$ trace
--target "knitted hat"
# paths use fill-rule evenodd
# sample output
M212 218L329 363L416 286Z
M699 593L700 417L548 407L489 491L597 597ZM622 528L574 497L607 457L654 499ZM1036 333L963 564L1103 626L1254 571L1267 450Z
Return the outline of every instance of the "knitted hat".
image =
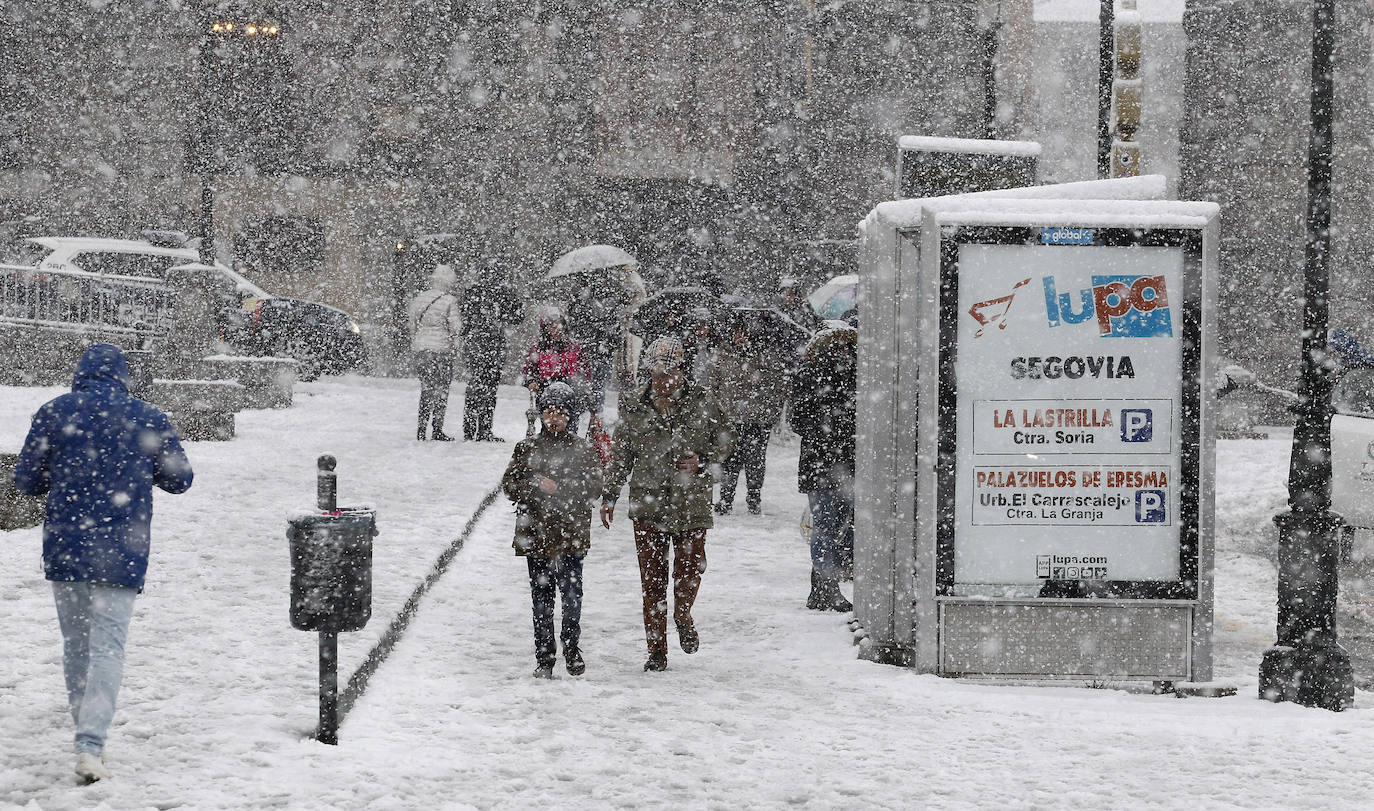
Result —
M643 367L654 374L662 374L680 368L684 359L684 350L681 340L672 336L662 336L653 341L645 351L642 360Z
M555 381L543 387L538 394L537 401L540 410L555 409L562 411L566 415L571 416L576 409L577 396L574 390L566 383L559 381Z

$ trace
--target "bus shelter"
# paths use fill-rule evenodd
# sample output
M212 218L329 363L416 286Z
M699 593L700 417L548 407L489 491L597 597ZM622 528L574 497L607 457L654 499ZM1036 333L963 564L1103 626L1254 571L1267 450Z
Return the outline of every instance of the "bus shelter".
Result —
M892 202L875 208L860 229L860 299L866 303L860 345L855 540L855 611L864 629L863 655L949 676L1196 681L1211 680L1212 560L1214 457L1212 377L1218 208L1213 204L1163 200L1163 178L1145 177Z

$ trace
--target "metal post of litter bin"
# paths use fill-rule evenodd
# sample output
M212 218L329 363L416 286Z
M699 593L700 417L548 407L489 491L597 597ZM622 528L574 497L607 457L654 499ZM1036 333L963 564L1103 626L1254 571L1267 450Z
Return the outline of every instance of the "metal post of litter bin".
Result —
M337 647L338 631L321 629L319 635L319 722L316 738L323 743L337 746L338 714ZM317 461L317 506L323 513L337 513L337 489L336 458L330 455L321 455Z

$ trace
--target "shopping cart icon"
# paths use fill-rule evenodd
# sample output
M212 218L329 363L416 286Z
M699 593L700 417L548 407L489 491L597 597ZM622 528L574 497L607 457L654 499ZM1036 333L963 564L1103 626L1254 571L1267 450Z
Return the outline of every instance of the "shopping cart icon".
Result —
M987 329L995 324L998 329L1005 330L1007 326L1006 317L1017 290L1030 282L1031 278L1027 278L1014 285L1008 294L973 304L969 309L969 313L980 325L974 334L974 338L981 337Z

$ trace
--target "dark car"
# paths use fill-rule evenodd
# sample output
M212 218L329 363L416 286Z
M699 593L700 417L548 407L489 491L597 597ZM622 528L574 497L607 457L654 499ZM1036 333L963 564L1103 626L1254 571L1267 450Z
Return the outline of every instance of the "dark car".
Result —
M359 324L345 312L323 304L268 293L240 273L216 263L227 295L237 300L237 308L227 308L237 316L220 325L225 339L235 350L247 354L289 357L298 360L301 379L311 380L321 375L355 370L366 364L366 354ZM117 279L130 284L162 282L170 268L198 262L198 253L192 248L159 241L120 239L43 237L26 239L38 277L58 279L65 276L83 280Z

